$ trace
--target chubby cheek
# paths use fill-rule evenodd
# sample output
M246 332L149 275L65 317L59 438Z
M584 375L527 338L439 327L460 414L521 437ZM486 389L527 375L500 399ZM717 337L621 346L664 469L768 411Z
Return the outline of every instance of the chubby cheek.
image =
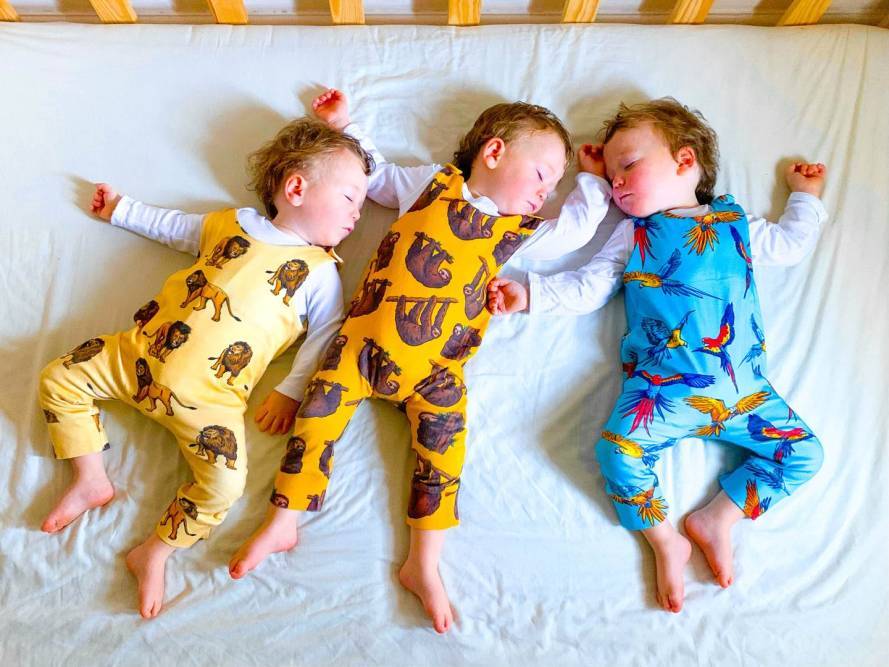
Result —
M627 203L627 207L633 211L627 211L632 215L646 215L649 211L647 210L650 200L657 195L657 181L652 179L649 174L643 170L639 170L627 178L627 184L625 189L633 195Z
M538 180L531 179L527 179L519 184L518 183L514 198L518 207L517 211L523 213L528 211L529 202L536 206L538 199L538 193L541 187Z

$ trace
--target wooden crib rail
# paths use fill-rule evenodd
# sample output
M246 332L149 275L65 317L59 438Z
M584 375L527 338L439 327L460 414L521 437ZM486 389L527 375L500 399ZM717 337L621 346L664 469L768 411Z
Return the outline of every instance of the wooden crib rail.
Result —
M18 21L19 17L17 13L10 3L6 0L0 0L0 21Z
M832 0L788 0L789 5L774 25L779 26L798 26L818 23L830 6ZM670 24L700 24L706 22L714 0L676 0L664 23ZM139 19L129 0L89 0L99 20L103 23L136 23ZM472 26L480 24L482 16L482 0L448 0L447 23L452 26ZM338 25L365 25L365 10L363 0L328 0L331 23ZM208 4L216 23L237 25L249 23L248 11L243 0L207 0ZM600 0L564 0L561 18L562 23L591 23L596 21L600 6ZM14 6L15 0L0 0L0 21L21 21L21 16ZM889 15L875 21L880 27L889 28ZM399 16L400 20L406 18L408 23L421 24L424 20L418 17L411 21L409 15ZM64 13L48 17L54 20L65 20ZM850 22L875 23L872 14L869 21L856 21L853 16ZM534 22L534 16L528 14L528 22ZM642 23L640 13L640 20L625 22Z

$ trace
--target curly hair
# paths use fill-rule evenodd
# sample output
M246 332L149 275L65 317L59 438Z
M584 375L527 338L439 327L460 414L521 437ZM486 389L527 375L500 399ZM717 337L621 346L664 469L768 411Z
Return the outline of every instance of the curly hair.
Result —
M461 139L458 149L454 154L453 161L467 179L470 175L473 161L487 141L493 138L500 138L506 143L536 131L550 131L556 133L563 143L566 151L566 161L570 161L573 155L569 133L556 115L544 107L523 102L496 104L483 111L467 134Z
M617 112L612 118L605 121L600 133L606 145L618 131L638 126L644 123L651 123L654 128L664 138L674 158L681 147L693 148L700 171L700 178L696 188L696 195L699 202L708 204L713 200L718 171L719 153L717 135L699 111L687 107L670 96L630 106L621 103Z
M365 175L370 175L374 167L374 160L353 137L332 128L320 120L304 117L293 120L282 128L274 138L248 156L248 169L251 180L248 188L257 193L271 219L277 215L274 197L289 176L296 171L311 171L319 166L320 162L342 149L349 150L362 161Z

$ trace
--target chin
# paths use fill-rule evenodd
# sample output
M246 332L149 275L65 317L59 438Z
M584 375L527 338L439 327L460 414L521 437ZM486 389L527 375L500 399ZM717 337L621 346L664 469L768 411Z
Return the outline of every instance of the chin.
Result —
M650 207L646 207L642 204L638 203L634 201L626 207L618 207L628 216L640 218L645 218L657 212L657 210L651 210Z

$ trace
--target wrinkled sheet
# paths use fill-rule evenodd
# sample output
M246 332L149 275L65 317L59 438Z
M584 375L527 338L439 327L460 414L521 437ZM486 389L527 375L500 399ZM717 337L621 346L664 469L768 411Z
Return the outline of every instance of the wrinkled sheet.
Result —
M889 282L889 31L847 25L780 30L743 27L507 26L478 29L21 25L0 25L0 176L2 260L0 264L0 436L4 461L0 491L0 660L3 664L128 665L878 665L887 657L887 481ZM389 158L409 165L446 160L479 111L495 102L524 98L553 108L581 141L588 141L616 103L669 94L702 110L721 136L720 191L731 191L751 213L777 217L787 194L778 164L795 157L824 161L830 169L824 200L831 215L813 257L790 269L757 269L773 383L822 439L827 457L819 476L761 520L735 528L737 582L727 591L716 586L699 551L686 571L686 609L674 616L655 608L654 561L642 539L617 525L591 448L620 388L618 346L625 322L622 297L585 317L512 317L494 322L479 353L468 365L470 437L461 498L463 525L449 536L441 568L459 620L448 637L435 636L415 598L398 587L395 574L407 551L406 484L411 467L406 421L387 404L363 404L341 442L325 510L306 519L297 550L274 556L242 582L228 579L226 561L262 518L284 440L248 429L250 478L245 496L211 538L169 560L165 611L150 623L137 616L135 583L125 569L122 555L147 535L188 471L167 432L125 406L102 405L112 449L105 456L117 498L56 535L41 534L39 524L70 479L70 465L53 460L36 398L38 373L45 363L95 334L127 328L135 309L156 293L166 275L190 263L188 256L97 221L87 213L92 182L105 180L142 201L197 212L257 202L245 188L245 156L306 106L323 84L341 87L350 95L354 116ZM717 475L742 460L731 448L689 439L661 456L657 468L675 522L715 493ZM369 203L355 233L340 247L347 296L395 213ZM587 247L557 262L516 265L507 272L554 271L581 263L600 247L618 219L612 213ZM290 367L292 350L273 364L251 400L251 412Z

